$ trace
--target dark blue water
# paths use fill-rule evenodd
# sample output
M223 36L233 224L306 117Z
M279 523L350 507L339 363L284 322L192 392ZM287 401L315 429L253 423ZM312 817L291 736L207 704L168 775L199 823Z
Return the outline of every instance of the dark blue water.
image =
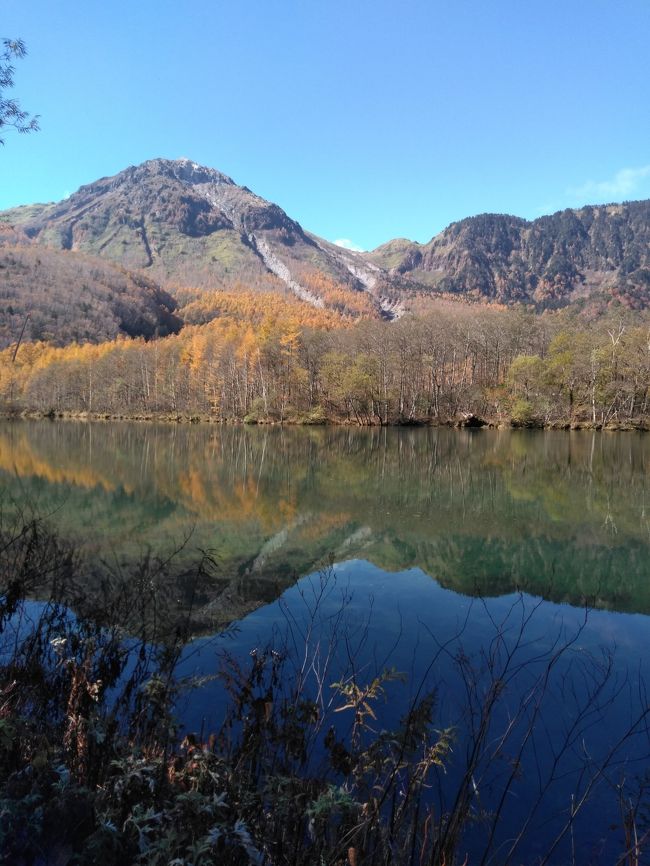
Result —
M472 864L479 863L497 813L490 863L535 863L577 808L576 816L549 863L615 864L622 845L618 791L633 792L637 775L647 772L648 734L632 726L648 703L642 680L648 676L650 627L650 437L639 434L553 431L360 430L354 429L291 430L112 424L0 424L0 491L4 502L27 503L94 552L127 564L146 546L163 553L188 537L177 558L183 563L207 549L216 566L195 607L197 638L187 647L180 673L214 677L227 652L244 664L268 645L288 653L284 668L288 690L300 673L303 695L320 700L323 717L343 734L352 722L332 684L351 675L362 686L391 667L405 676L386 683L369 736L395 727L416 696L435 690L434 727L453 728L453 749L428 795L439 816L449 809L465 772L481 714L495 691L488 732L472 775L472 823L464 839ZM184 726L207 735L221 727L226 706L222 681L213 678L178 702ZM324 750L317 746L311 760L322 771ZM330 560L336 564L324 583L319 569ZM509 860L508 853L523 826L526 835ZM181 591L172 600L182 614L186 601ZM225 636L218 632L233 619L237 624Z
M648 673L648 656L638 649L648 646L647 616L581 609L517 593L485 600L471 599L444 589L419 569L390 574L360 559L335 565L331 573L307 576L275 602L248 615L227 637L198 639L189 646L179 672L186 676L214 674L227 652L244 663L251 652L270 645L289 650L288 677L295 676L294 666L316 658L318 672L306 676L305 693L316 696L319 683L325 683L324 707L330 721L342 730L350 722L332 712L342 701L329 686L353 671L357 682L366 684L387 667L405 674L405 681L387 683L385 699L377 700L373 731L394 730L417 692L436 689L435 727L454 729L454 744L441 777L441 789L433 787L428 798L438 814L449 808L468 765L468 755L477 737L471 732L498 678L505 684L491 716L490 729L472 780L475 824L467 829L464 843L474 862L480 862L494 819L479 816L495 811L506 796L495 829L490 862L536 862L567 824L572 808L581 807L549 862L568 863L575 850L578 863L613 863L621 849L620 816L613 786L646 771L649 745L645 724L635 725L646 705L638 684ZM222 682L215 680L181 703L182 718L189 729L210 734L222 725L226 703ZM523 827L527 829L511 861L506 859L514 840ZM515 757L521 764L504 796ZM469 698L467 682L469 676L476 687ZM314 761L320 767L322 751L315 750Z

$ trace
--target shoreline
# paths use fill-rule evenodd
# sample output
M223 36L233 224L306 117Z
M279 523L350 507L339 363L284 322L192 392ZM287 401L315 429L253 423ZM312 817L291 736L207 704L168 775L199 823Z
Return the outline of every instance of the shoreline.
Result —
M34 420L90 422L94 423L113 422L188 424L209 424L223 426L303 427L412 428L420 427L469 429L554 430L574 431L583 430L614 432L650 432L650 421L617 421L604 424L592 421L563 419L558 421L521 423L506 419L481 419L473 415L452 419L420 419L382 423L374 421L366 423L346 419L340 420L329 418L314 422L308 418L276 420L272 419L249 421L242 419L223 419L202 413L149 412L133 414L95 412L45 412L33 410L7 411L0 411L0 420L7 421Z

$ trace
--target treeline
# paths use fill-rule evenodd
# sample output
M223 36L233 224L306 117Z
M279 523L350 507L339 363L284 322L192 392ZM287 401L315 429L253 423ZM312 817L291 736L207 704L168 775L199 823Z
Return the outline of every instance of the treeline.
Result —
M22 344L14 361L12 346L0 355L0 399L6 409L57 413L82 412L136 416L163 413L209 416L221 421L278 422L346 422L362 424L447 423L471 413L495 423L542 424L588 423L598 425L647 423L650 374L650 319L626 319L614 314L589 322L565 312L538 316L523 311L447 304L422 317L407 317L392 323L364 319L354 322L271 293L257 297L254 305L244 293L215 302L206 324L185 327L179 334L151 341L121 339L96 345L72 345L59 349L43 343Z

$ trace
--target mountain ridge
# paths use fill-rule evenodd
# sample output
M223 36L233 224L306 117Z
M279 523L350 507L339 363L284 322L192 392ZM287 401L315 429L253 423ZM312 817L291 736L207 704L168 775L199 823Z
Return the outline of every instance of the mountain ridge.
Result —
M476 294L487 299L508 303L520 301L544 308L563 305L603 290L632 307L646 307L650 301L650 199L562 210L530 220L507 214L484 213L453 222L425 244L399 239L389 241L367 254L372 261L394 273L402 274L439 290L459 294Z
M323 302L311 286L323 276L353 292L369 292L379 315L381 308L380 293L374 291L373 265L304 231L298 222L290 218L279 206L260 197L222 173L187 160L154 159L86 185L62 202L3 212L2 220L13 223L30 241L58 248L74 250L111 259L130 269L143 269L164 285L196 286L205 289L219 289L236 279L259 288L277 288L278 282L306 301L320 306Z
M391 239L368 253L344 249L304 229L283 210L221 172L186 159L172 160L157 158L87 184L59 203L29 205L1 212L0 220L31 243L86 253L144 273L167 290L177 287L218 290L238 282L260 291L283 289L316 306L331 306L332 295L363 296L365 308L384 318L399 318L414 297L447 296L507 304L523 303L540 310L593 302L605 305L617 302L637 310L650 306L650 200L567 209L531 220L507 214L481 214L453 222L424 245L404 238Z

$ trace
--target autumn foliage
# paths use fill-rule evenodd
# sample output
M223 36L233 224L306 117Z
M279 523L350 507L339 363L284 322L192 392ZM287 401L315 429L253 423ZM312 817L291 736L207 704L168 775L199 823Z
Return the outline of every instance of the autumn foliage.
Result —
M44 413L92 413L145 417L161 413L229 420L321 423L328 420L367 424L446 422L472 413L488 419L526 425L574 423L606 424L645 424L648 416L648 384L650 380L650 332L648 323L612 316L589 322L562 312L538 317L520 310L451 304L429 307L429 313L389 323L314 307L282 294L235 291L198 294L189 292L179 312L188 322L180 333L153 340L119 338L97 344L75 342L60 348L46 342L24 342L14 358L15 344L0 354L0 399L6 411L36 411Z

